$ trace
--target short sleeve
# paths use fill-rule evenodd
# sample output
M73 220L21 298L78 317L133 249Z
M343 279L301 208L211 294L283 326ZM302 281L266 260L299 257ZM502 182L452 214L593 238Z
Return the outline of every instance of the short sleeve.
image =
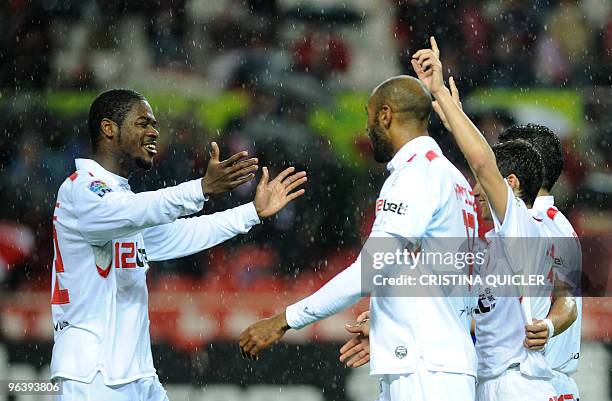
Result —
M534 237L540 236L540 231L534 223L534 220L523 200L515 196L511 187L506 182L507 196L507 202L505 215L502 223L489 203L489 205L494 223L494 230L499 236L509 238Z

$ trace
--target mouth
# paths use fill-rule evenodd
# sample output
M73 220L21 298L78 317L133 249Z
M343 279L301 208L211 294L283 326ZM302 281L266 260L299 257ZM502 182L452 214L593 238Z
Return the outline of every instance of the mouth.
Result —
M143 147L151 156L155 156L157 153L156 147L156 143L152 142L154 143L148 143L143 145Z

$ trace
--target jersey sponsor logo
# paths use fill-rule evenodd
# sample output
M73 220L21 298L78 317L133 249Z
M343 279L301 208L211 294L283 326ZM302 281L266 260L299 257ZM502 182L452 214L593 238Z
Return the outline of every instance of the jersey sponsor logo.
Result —
M400 203L391 202L384 199L378 199L376 202L376 214L380 211L387 211L401 215L405 215L407 211L408 206L400 202Z
M54 331L61 331L68 326L69 326L69 322L65 321L63 321L55 323L54 327Z
M88 187L90 191L102 198L103 197L108 193L113 191L112 190L104 181L99 180L95 180L90 183Z
M397 346L395 349L395 355L398 359L402 359L406 357L407 353L408 352L406 347L404 346Z

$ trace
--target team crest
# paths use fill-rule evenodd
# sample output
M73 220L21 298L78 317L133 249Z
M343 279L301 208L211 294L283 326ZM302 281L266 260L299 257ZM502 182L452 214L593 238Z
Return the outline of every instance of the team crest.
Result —
M94 180L96 181L92 181L89 185L89 190L95 194L102 198L106 193L112 192L112 190L104 181L98 180Z
M395 350L395 355L398 359L402 359L406 356L408 352L406 347L404 346L397 346Z

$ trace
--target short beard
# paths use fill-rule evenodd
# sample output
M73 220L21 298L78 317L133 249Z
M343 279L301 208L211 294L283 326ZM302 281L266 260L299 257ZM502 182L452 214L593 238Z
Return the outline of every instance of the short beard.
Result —
M153 166L153 164L152 160L148 160L143 158L139 156L134 159L134 163L137 167L146 171L150 170Z
M368 135L372 142L373 154L375 160L380 163L387 163L392 160L394 154L392 145L390 141L385 137L384 131L380 125L374 125L368 128Z

